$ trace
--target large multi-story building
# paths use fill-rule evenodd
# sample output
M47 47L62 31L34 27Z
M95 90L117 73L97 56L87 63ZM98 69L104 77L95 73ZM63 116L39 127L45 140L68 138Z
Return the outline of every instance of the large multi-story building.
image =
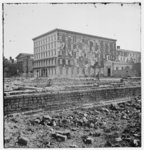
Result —
M141 69L140 67L141 53L133 51L120 49L119 45L116 49L116 39L102 37L86 34L70 31L59 29L55 29L51 31L34 38L33 40L34 44L34 73L35 77L76 77L95 76L99 73L102 76L140 76Z
M107 38L91 35L75 32L59 29L55 29L51 31L34 38L33 40L34 44L34 73L35 77L70 77L89 76L93 76L97 75L98 71L101 75L106 76L112 76L112 64L116 59L116 41L115 39Z

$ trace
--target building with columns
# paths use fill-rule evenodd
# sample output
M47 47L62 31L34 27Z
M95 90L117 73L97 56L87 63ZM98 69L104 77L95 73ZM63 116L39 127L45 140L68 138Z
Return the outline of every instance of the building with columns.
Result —
M17 73L22 76L29 77L33 76L33 54L25 53L21 53L16 56L17 62Z
M95 76L99 73L102 76L113 76L113 63L116 59L116 39L107 38L98 36L81 33L70 31L59 29L55 29L53 30L48 32L37 37L33 38L34 48L34 76L37 77L77 77Z

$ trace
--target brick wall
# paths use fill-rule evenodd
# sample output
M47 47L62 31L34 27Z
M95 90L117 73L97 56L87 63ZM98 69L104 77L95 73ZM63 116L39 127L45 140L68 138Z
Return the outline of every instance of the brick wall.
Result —
M66 108L71 108L75 106L81 106L84 104L88 103L92 103L97 102L101 100L109 100L113 99L126 97L130 97L141 94L141 87L129 87L125 88L105 89L92 90L82 91L65 92L53 93L47 93L31 94L23 95L9 96L5 96L4 99L4 115L16 112L20 112L32 110L40 109L40 108L51 111L52 110L56 110Z

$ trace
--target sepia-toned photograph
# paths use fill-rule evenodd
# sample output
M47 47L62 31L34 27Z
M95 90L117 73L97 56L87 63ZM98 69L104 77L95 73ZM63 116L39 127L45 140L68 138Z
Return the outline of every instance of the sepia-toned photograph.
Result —
M142 132L141 128L142 124L141 103L141 2L129 3L120 2L118 3L111 2L111 3L102 2L96 3L87 2L83 3L78 2L68 3L65 2L57 3L40 2L36 3L8 3L4 2L2 5L3 52L2 50L3 72L3 148L110 148L117 147L126 148L133 147L142 148Z

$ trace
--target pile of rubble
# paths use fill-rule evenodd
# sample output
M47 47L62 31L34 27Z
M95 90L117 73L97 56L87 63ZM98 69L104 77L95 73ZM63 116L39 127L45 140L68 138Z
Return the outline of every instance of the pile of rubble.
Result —
M36 93L50 92L67 91L83 90L96 89L114 88L121 87L136 86L140 86L140 78L132 79L128 80L130 79L111 78L101 78L99 82L96 78L77 78L73 79L63 78L56 78L52 79L46 78L6 78L4 81L4 96L15 95L23 94Z
M131 101L115 103L107 105L104 104L100 106L89 108L80 108L72 110L68 110L57 112L43 112L36 114L31 115L21 114L16 114L5 116L4 121L5 119L4 128L5 129L4 136L4 141L5 147L14 148L26 147L30 148L67 148L72 147L72 148L95 147L140 147L141 145L141 99L142 98L138 97L131 100Z

